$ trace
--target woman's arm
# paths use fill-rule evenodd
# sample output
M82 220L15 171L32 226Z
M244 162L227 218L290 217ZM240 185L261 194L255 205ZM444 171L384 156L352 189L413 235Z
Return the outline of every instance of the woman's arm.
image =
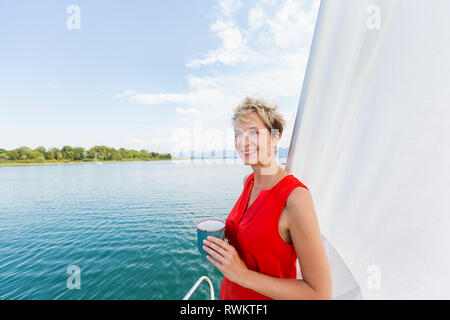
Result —
M330 297L315 290L303 280L295 279L287 279L270 276L251 270L247 270L249 271L247 276L239 285L257 292L273 299L280 300L302 300L325 299L329 299Z
M274 299L290 300L295 299L331 299L331 277L327 258L323 244L311 195L308 189L296 188L289 197L286 204L286 209L288 213L290 235L296 250L302 272L303 280L295 279L284 279L270 276L250 270L245 265L233 247L220 239L212 237L205 241L205 249L214 259L208 256L208 260L212 263L230 280L242 286Z
M303 280L297 279L283 279L270 276L250 270L248 273L247 278L243 279L241 285L271 298L288 300L293 299L331 299L332 292L331 281L331 276L327 256L324 248L310 191L304 188L295 188L289 197L286 204L286 209L288 214L290 235L297 253L302 273Z

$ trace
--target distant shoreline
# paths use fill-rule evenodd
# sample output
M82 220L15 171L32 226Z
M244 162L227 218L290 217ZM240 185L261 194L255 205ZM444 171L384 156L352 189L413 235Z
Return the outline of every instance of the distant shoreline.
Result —
M61 161L52 160L44 162L26 162L26 160L22 161L15 161L7 160L5 161L0 161L0 167L7 167L30 166L57 165L76 164L96 164L95 160L89 161L81 161L59 160ZM144 160L140 159L112 160L102 160L98 162L105 163L133 162L141 162L164 161L192 161L196 162L201 161L210 162L208 161L223 160L234 160L238 161L239 158L185 158L178 158L164 159L154 158L156 159ZM277 160L288 160L284 157L281 157Z
M96 161L59 161L37 162L31 162L11 161L0 161L0 167L4 167L27 166L32 166L51 165L74 164L96 164ZM188 158L173 158L171 159L161 159L143 160L139 159L133 160L104 160L100 161L101 163L105 163L128 162L144 162L161 161L184 160L188 160Z

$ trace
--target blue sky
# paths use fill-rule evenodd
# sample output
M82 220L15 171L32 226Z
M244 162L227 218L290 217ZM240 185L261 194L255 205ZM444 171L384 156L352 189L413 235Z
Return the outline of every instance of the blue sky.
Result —
M280 144L283 148L289 146L290 136L299 98L319 4L319 0L263 0L255 1L221 0L157 1L43 0L39 1L0 1L0 38L2 43L0 53L0 148L12 149L23 145L31 147L61 147L66 144L88 148L97 145L142 149L160 152L172 152L177 141L175 131L183 129L194 149L208 149L232 146L231 121L232 109L247 95L258 95L277 102L289 125ZM66 24L73 14L65 12L71 4L80 9L80 29L69 29ZM220 132L223 138L210 140L207 130ZM194 130L201 126L201 142L196 141Z

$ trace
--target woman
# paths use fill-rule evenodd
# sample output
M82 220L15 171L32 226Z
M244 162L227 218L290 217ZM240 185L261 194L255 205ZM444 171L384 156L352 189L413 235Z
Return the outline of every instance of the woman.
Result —
M233 122L235 130L235 146L245 165L251 165L253 172L244 178L244 190L226 220L226 237L229 243L215 237L209 237L204 242L204 248L208 253L207 259L223 273L224 277L220 291L220 298L224 300L305 299L331 299L331 277L327 258L323 245L311 195L308 189L299 180L282 169L276 161L276 147L281 137L285 123L276 106L272 106L264 100L247 97L234 111ZM296 279L296 261L298 257L303 279Z

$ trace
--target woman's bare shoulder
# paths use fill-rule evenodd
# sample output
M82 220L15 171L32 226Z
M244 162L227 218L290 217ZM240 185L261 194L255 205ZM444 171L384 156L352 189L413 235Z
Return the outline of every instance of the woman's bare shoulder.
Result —
M303 187L296 187L290 194L286 202L286 207L287 211L291 214L297 215L301 214L314 213L314 205L311 193L309 190Z

